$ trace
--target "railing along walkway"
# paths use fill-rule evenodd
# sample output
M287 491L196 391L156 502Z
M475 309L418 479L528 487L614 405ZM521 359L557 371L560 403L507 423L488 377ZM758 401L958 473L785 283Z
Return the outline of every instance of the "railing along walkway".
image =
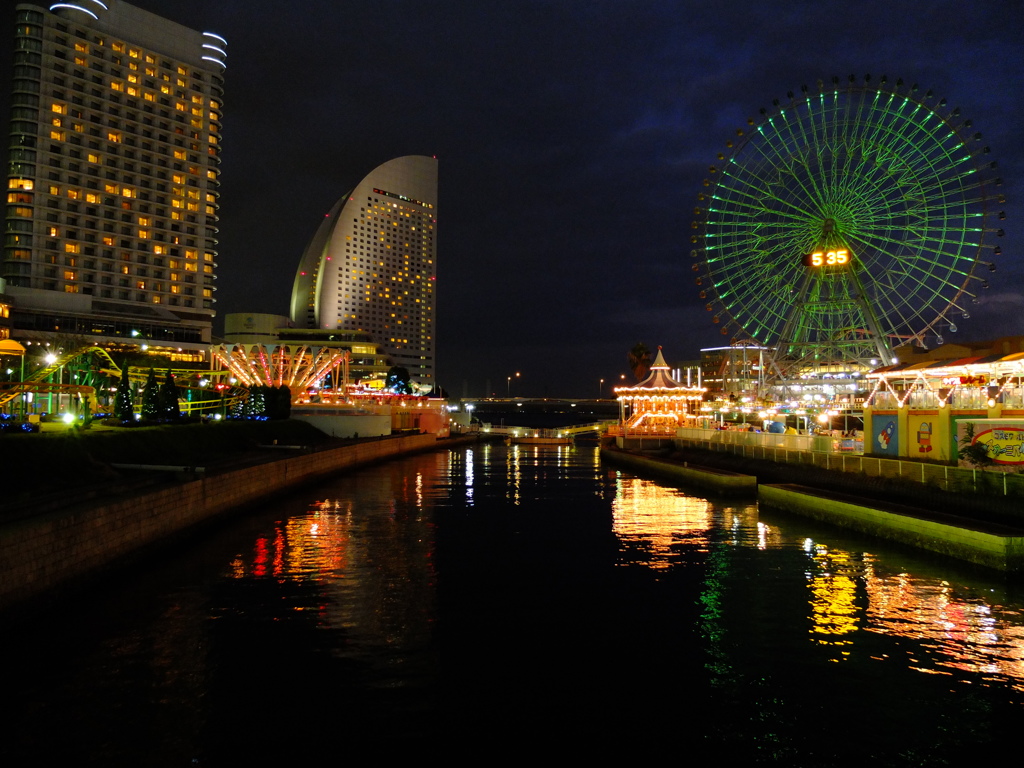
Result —
M849 439L818 436L736 432L685 428L678 430L676 439L681 445L728 453L738 456L784 463L816 466L828 470L858 473L871 477L901 478L911 481L933 485L946 491L1024 496L1024 475L905 460L866 456L848 451L826 449L828 445L837 442L842 443Z

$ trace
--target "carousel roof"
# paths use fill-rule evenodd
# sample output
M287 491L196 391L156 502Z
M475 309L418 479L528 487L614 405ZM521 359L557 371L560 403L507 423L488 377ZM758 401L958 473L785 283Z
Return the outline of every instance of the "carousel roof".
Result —
M642 381L634 386L626 387L616 387L614 392L636 392L640 390L668 390L675 389L693 392L702 392L701 388L688 387L672 378L669 374L670 369L664 359L661 346L659 346L656 358L651 367L649 375Z

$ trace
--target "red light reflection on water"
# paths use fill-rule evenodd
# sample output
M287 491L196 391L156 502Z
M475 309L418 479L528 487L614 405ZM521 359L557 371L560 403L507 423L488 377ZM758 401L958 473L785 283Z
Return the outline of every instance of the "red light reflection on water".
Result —
M269 556L266 537L259 537L255 543L255 554L252 569L252 575L261 577L266 575Z

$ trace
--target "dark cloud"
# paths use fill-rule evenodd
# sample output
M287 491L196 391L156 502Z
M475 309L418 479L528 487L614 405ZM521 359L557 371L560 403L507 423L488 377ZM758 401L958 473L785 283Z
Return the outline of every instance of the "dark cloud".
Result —
M972 306L972 320L960 322L960 339L1023 331L1018 320L1022 285L1019 189L1024 160L1017 130L1021 123L1022 11L1019 2L786 2L734 5L691 2L474 2L284 3L265 0L138 0L135 4L195 28L214 30L229 39L224 134L218 311L285 311L296 262L324 213L361 175L394 156L423 153L440 157L438 376L455 394L503 390L508 375L521 370L523 394L590 394L625 371L625 352L638 341L663 346L671 360L695 357L700 347L722 344L689 274L690 222L701 180L736 128L789 90L840 74L902 77L943 94L969 114L1001 163L1008 210L997 297Z

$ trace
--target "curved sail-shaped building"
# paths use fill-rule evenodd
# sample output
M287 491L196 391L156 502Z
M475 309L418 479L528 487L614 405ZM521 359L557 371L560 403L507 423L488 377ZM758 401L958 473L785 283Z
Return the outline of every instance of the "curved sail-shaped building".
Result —
M303 254L295 279L291 300L291 320L298 328L337 329L369 333L388 353L393 364L407 369L417 390L428 390L434 385L436 244L437 228L437 158L422 156L404 156L378 166L340 199L326 216Z

